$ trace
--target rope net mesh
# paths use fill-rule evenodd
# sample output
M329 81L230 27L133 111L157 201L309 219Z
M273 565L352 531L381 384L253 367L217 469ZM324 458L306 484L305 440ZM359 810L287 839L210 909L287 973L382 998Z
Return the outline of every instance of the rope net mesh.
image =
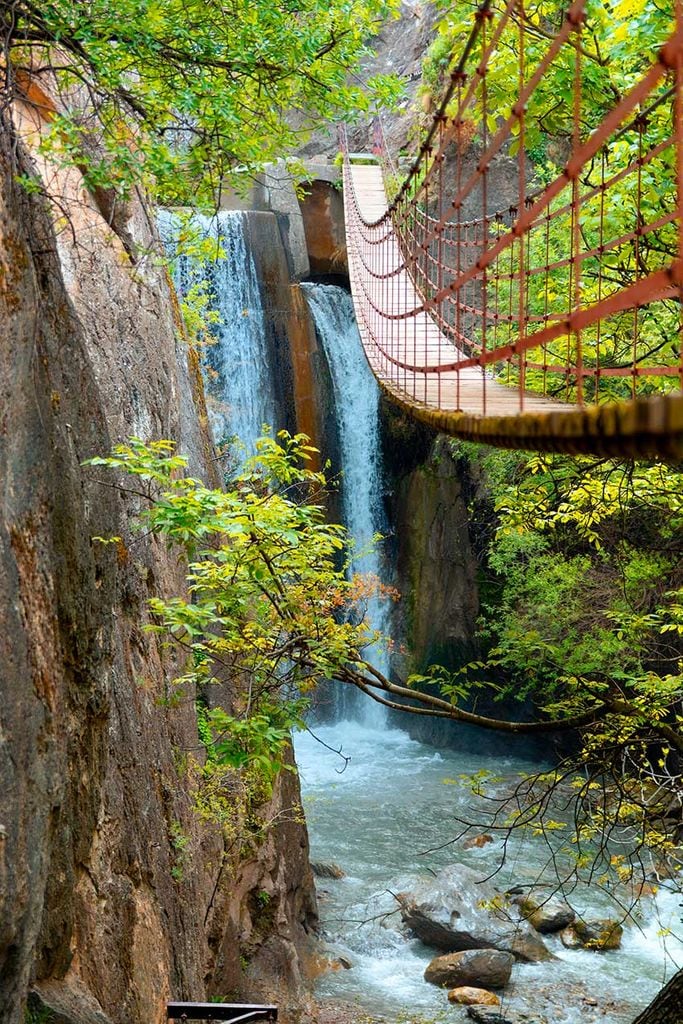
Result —
M372 161L352 158L343 132L345 211L351 282L358 322L368 361L384 389L412 415L450 433L506 446L683 458L683 353L681 343L683 266L683 12L680 0L671 19L662 19L636 74L624 75L628 88L610 93L598 68L607 64L588 28L585 0L576 0L554 23L528 11L521 0L511 0L499 13L486 1L477 12L443 98L408 175L389 201L386 195L399 178L378 123L374 130ZM540 139L553 141L556 162L532 160ZM502 60L509 92L501 106ZM514 56L515 90L509 82L511 52Z

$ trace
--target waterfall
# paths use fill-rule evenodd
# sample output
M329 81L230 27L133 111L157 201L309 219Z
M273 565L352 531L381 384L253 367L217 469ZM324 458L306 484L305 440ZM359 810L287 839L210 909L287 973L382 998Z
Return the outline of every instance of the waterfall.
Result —
M194 254L175 254L178 237L186 222L177 215L164 210L159 217L159 228L168 252L173 256L174 282L181 299L191 298L198 291L209 310L216 312L220 321L211 328L217 342L204 350L203 366L210 422L216 442L238 436L250 454L265 425L282 426L271 335L274 309L264 301L265 285L258 278L269 274L267 267L259 274L261 255L252 251L252 235L256 229L247 212L223 211L212 217L193 215L190 222L200 242L215 241L223 258L198 259ZM382 474L378 416L379 390L363 354L350 295L340 287L307 283L300 286L302 292L330 371L341 452L342 519L354 543L350 570L381 579L386 576L374 537L386 529L382 498ZM337 717L361 719L370 727L384 724L385 710L355 689L338 685L334 690ZM367 599L366 615L371 627L386 636L390 635L390 600L374 594ZM378 643L367 654L376 668L388 675L388 650ZM258 244L267 248L267 237L258 235Z
M340 438L342 482L341 488L344 523L354 542L351 571L369 574L381 580L384 575L380 551L372 539L386 528L382 498L382 472L379 431L379 389L363 354L350 295L341 287L308 283L301 286L315 323L316 330L327 359L333 386L335 408ZM342 686L336 707L341 717L361 718L368 725L383 725L386 716L383 708L355 690ZM371 626L386 635L390 632L389 598L374 596L368 600L367 616ZM384 646L377 645L369 654L373 666L388 675L388 653Z
M211 327L217 343L207 346L204 355L204 372L208 411L214 437L218 443L237 435L249 453L253 453L255 440L262 434L264 424L276 426L277 417L273 376L269 358L266 316L254 258L246 239L247 214L240 211L222 211L211 217L193 215L191 223L202 241L215 240L224 258L201 261L192 255L179 255L174 262L174 282L181 298L186 298L199 287L208 299L208 308L218 314L219 322ZM159 226L165 245L171 253L182 221L172 213L161 212Z

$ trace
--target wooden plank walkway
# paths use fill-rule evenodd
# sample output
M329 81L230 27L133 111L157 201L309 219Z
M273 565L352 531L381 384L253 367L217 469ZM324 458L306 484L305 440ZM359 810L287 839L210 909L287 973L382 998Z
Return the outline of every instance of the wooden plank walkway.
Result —
M345 214L350 281L358 325L366 357L381 387L408 415L450 435L504 447L621 457L646 457L677 461L683 458L683 395L679 392L646 399L581 407L566 404L528 391L521 396L518 389L499 383L486 368L474 367L440 373L417 372L398 366L396 362L425 367L447 364L463 359L463 354L426 312L400 320L385 319L419 307L422 302L408 273L404 269L384 281L370 275L363 265L359 248L363 243L353 217L352 199L345 195ZM388 207L379 164L349 164L346 169L362 219L371 224L381 218ZM397 240L392 231L383 242L373 247L373 265L384 272L401 264Z
M349 244L350 279L364 348L374 374L388 387L399 390L408 401L444 411L459 411L478 416L488 415L497 416L518 415L522 410L530 413L565 412L572 406L526 391L521 396L518 389L506 386L493 378L493 374L481 366L440 373L422 373L405 370L382 358L374 338L397 360L424 367L453 363L467 357L439 328L433 319L425 312L400 320L386 320L369 307L364 289L369 284L357 251ZM365 221L374 222L384 215L388 205L379 164L352 164L350 170L359 211ZM420 306L422 301L409 274L402 270L386 281L371 279L372 302L383 313L390 316L403 313ZM396 236L391 234L375 248L374 257L378 266L390 269L397 268L401 262Z

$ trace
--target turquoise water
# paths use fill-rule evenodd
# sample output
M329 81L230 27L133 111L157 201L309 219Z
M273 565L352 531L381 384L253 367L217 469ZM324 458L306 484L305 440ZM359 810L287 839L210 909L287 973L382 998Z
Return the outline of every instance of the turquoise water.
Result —
M321 916L330 955L342 953L352 961L353 969L326 973L320 980L318 994L357 1003L372 1012L395 1016L405 1013L432 1016L444 1012L451 1021L466 1020L464 1010L447 1003L446 994L423 980L424 967L436 953L403 933L393 894L444 866L460 863L479 870L483 879L499 866L503 849L502 839L479 849L465 850L462 842L450 842L458 832L457 817L471 815L475 798L459 776L483 770L495 770L503 786L525 771L539 768L520 761L437 750L414 741L401 731L368 728L357 722L343 722L314 730L319 738L351 759L348 764L303 732L295 742L314 860L338 862L347 875L341 880L318 879ZM649 900L643 920L626 928L621 950L607 953L566 950L556 938L548 937L547 945L560 960L545 964L515 966L511 985L505 990L503 1003L513 1009L536 1013L554 1024L629 1022L647 1004L669 975L683 964L683 943L673 935L657 935L663 929L681 933L681 895L662 894L656 902ZM514 885L548 878L548 849L539 839L518 837L509 846L504 865L492 881L503 891ZM620 915L609 894L586 888L572 894L573 909L588 916Z

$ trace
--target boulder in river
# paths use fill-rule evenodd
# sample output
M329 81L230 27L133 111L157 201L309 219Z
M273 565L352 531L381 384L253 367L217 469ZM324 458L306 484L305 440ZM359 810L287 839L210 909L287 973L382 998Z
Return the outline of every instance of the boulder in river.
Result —
M547 947L535 931L527 926L523 929L520 925L526 925L526 922L513 922L508 930L503 933L496 948L509 949L518 961L526 963L532 963L545 962L558 959Z
M427 967L424 976L426 981L444 987L480 986L484 988L497 989L505 987L510 978L514 958L511 953L495 949L471 949L439 956L433 959Z
M602 919L587 921L577 919L567 928L562 931L560 936L563 943L567 948L582 948L603 952L620 948L623 928L617 921L610 919Z
M468 850L475 848L482 848L486 845L494 841L492 836L487 834L480 834L466 840L463 844L463 849Z
M500 999L495 993L482 988L470 986L463 986L452 989L448 993L448 1000L453 1003L464 1005L481 1005L496 1006L500 1005Z
M540 962L554 958L537 933L526 921L513 920L509 908L500 907L500 896L492 886L480 882L477 872L462 865L456 865L439 871L435 878L422 882L411 892L398 895L402 919L416 937L429 946L449 952L471 949L491 948L512 952L517 959L526 962Z
M500 1010L488 1007L473 1005L467 1008L467 1016L480 1024L548 1024L547 1018L535 1014L531 1015L524 1013L516 1013L506 1010L504 1015Z
M513 1022L508 1016L504 1016L496 1009L474 1005L467 1008L467 1014L469 1018L481 1024L513 1024Z
M513 901L518 907L523 918L529 922L536 931L546 934L558 932L572 924L576 916L572 908L564 901L556 897L544 898L537 895L528 894L516 897Z
M340 866L333 862L325 862L311 861L311 868L315 876L323 878L336 879L341 879L345 877L345 873Z

